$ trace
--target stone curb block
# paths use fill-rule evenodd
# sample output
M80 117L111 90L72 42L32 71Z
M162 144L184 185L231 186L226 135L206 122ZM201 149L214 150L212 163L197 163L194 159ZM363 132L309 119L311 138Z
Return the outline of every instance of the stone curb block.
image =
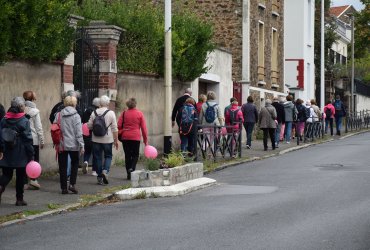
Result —
M143 194L141 193L145 192L145 198L156 197L169 197L182 195L201 189L211 186L216 184L216 180L204 177L192 180L170 186L151 187L139 188L131 188L119 191L115 193L115 197L116 197L122 200L129 200L136 199L138 195Z

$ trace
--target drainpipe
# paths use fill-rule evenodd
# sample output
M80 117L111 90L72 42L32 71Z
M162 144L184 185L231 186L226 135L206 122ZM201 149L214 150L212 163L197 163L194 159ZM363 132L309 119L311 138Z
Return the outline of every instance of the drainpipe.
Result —
M165 87L165 111L164 118L165 116L164 123L164 154L166 155L170 153L172 146L172 128L171 117L172 95L172 46L171 41L172 37L171 30L171 0L166 0L165 3Z

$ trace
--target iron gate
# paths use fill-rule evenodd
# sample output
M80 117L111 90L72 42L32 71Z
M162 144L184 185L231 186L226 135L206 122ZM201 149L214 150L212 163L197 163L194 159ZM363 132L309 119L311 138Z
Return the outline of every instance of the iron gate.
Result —
M92 100L96 97L98 97L99 87L99 52L97 46L92 42L85 28L78 28L76 32L76 39L74 45L74 58L73 79L75 90L81 91L81 97L79 101L79 105L82 111L92 104Z

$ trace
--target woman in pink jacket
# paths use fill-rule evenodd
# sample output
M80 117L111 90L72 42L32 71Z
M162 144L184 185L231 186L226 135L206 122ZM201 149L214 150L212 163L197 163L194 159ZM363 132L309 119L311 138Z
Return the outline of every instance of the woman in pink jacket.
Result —
M234 148L233 156L236 156L236 151L237 149L235 148L236 142L235 138L237 138L240 132L241 127L239 122L243 122L241 124L243 124L244 120L243 114L240 107L238 106L238 102L239 101L235 100L231 103L231 107L226 111L225 116L225 123L227 127L227 132L233 134L232 142L233 150ZM227 137L231 136L229 133Z
M131 98L126 101L126 103L128 110L122 112L118 120L119 138L122 143L124 151L125 157L125 165L127 173L127 179L130 180L131 178L131 172L135 171L137 162L139 157L139 151L140 147L141 135L142 134L144 144L148 145L147 131L146 122L143 114L140 110L136 109L137 102L135 98ZM141 134L139 133L141 129Z
M329 101L327 101L326 106L324 108L324 112L326 117L325 118L325 133L327 133L328 127L329 123L330 124L330 128L331 136L333 136L333 122L335 113L335 109L331 102Z

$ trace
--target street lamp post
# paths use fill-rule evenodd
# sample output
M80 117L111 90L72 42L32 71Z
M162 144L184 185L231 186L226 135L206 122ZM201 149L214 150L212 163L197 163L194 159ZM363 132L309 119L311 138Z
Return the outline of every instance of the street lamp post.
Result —
M324 25L324 0L321 0L321 55L320 82L320 105L322 110L324 109L325 103L325 50L324 52L325 48L324 33L325 32Z
M353 115L355 115L356 110L354 96L354 16L355 15L351 14L351 104Z
M171 116L172 94L172 45L171 41L172 37L171 28L171 0L165 0L165 84L164 86L165 90L164 125L164 154L166 155L170 153L172 146L172 135Z

